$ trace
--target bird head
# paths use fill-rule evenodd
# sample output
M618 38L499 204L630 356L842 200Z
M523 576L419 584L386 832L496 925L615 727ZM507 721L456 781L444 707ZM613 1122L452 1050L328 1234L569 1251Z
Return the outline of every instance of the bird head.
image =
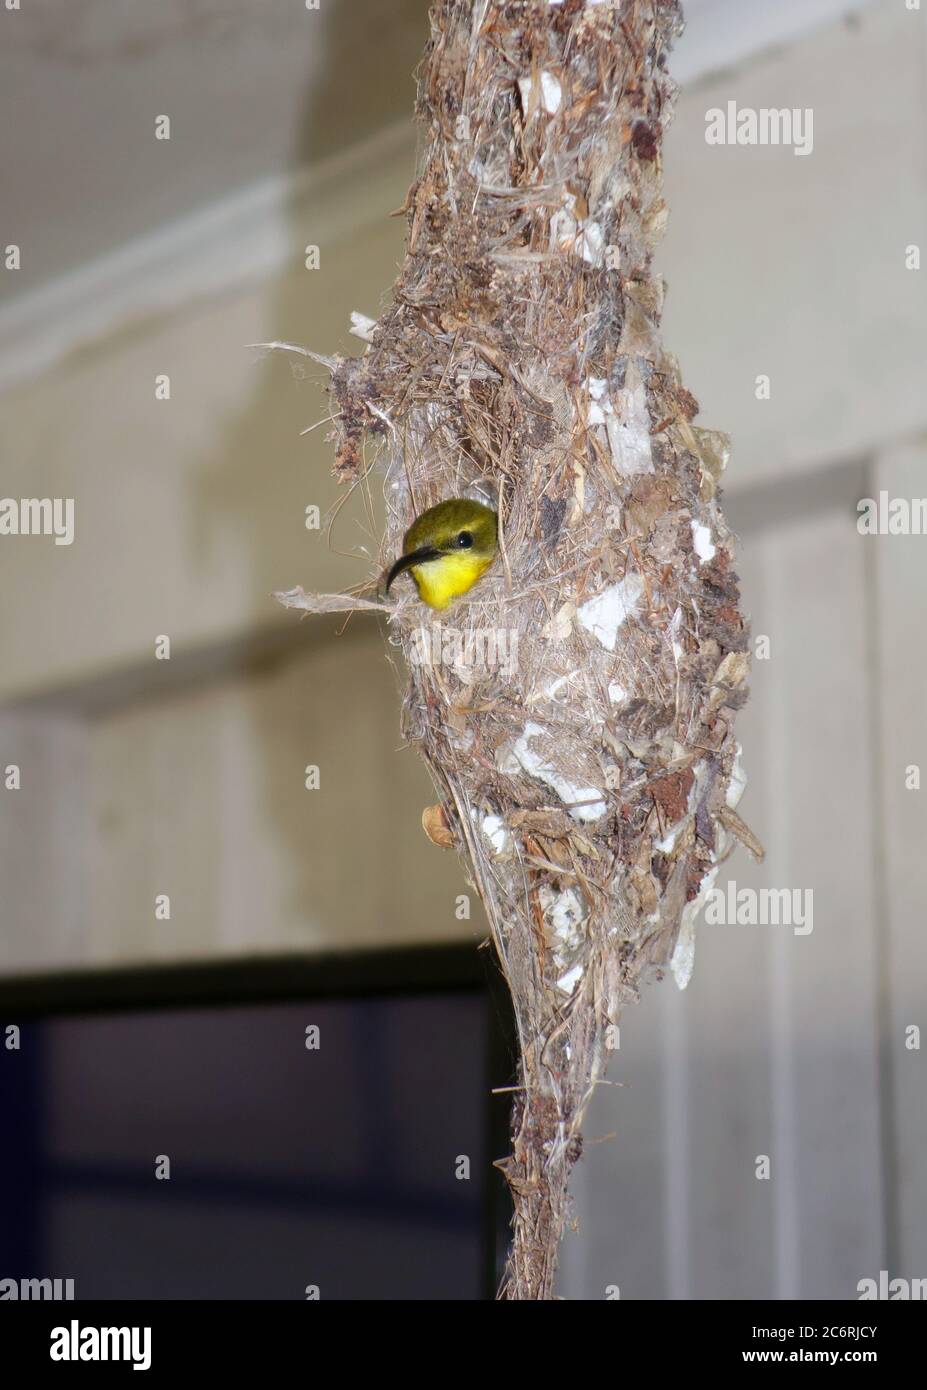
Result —
M465 498L452 498L433 506L416 518L404 537L403 553L387 572L385 587L387 592L397 576L405 570L410 570L423 599L434 607L444 608L451 600L471 587L495 558L498 548L498 524L496 512L484 504Z

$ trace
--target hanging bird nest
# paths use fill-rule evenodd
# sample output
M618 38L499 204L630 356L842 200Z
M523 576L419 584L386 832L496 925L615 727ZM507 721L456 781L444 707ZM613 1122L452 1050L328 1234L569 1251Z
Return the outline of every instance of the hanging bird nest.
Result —
M664 58L682 23L674 0L436 0L416 108L428 132L420 173L407 198L408 246L390 309L359 330L369 343L359 358L330 360L339 478L353 485L376 460L384 468L387 516L380 568L398 555L411 519L442 499L463 496L494 500L500 515L501 554L485 578L445 614L425 609L408 579L396 584L389 602L290 592L283 601L318 612L340 607L385 609L408 663L404 734L419 747L441 796L425 817L432 839L460 848L483 903L514 1004L522 1060L513 1110L513 1153L502 1163L515 1203L514 1240L503 1297L552 1298L557 1245L566 1217L568 1175L581 1150L580 1125L620 1015L645 978L670 966L681 986L691 973L695 919L715 875L737 838L760 850L735 808L744 784L732 725L747 695L748 639L717 485L729 451L726 437L694 426L697 405L659 341L663 288L650 263L668 213L661 194L661 147L675 92Z

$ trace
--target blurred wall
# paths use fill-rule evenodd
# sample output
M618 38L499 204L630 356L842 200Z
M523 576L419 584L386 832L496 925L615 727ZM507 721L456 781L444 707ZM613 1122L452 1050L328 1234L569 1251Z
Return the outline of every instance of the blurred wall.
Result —
M296 584L335 589L366 579L367 563L345 553L370 544L374 528L359 494L339 515L329 547L324 520L337 495L323 430L299 433L329 413L320 369L244 347L278 337L344 347L350 305L376 310L401 252L402 223L386 219L401 197L412 164L407 147L389 168L362 170L371 215L320 246L321 270L298 268L246 290L139 323L76 353L38 381L7 393L0 404L6 444L4 495L75 497L75 541L67 547L36 537L11 537L0 551L4 604L3 764L21 766L22 787L3 799L7 863L1 962L5 969L185 957L227 952L447 937L474 932L455 901L465 886L456 862L426 842L418 822L432 788L414 753L400 751L397 680L375 623L331 617L313 625L280 608L271 595ZM330 190L322 212L309 200L292 211L301 233L333 218L336 197L354 210L356 189ZM155 920L155 896L170 895L170 920ZM155 399L155 377L170 374L170 400ZM307 531L305 509L316 505L323 528ZM157 638L170 637L170 660L156 660ZM307 790L305 769L319 767L319 789Z

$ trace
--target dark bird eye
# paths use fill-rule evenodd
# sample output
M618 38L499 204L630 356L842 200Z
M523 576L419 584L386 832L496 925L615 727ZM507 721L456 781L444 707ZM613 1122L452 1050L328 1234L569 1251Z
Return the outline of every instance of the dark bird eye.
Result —
M467 531L462 531L457 538L457 543L460 548L468 548L472 546L473 542L473 537L471 533Z

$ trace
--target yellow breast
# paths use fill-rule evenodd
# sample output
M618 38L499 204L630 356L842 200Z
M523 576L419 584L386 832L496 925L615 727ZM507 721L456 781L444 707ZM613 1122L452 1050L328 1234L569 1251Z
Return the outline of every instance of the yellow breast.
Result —
M434 609L445 609L456 598L470 589L490 565L494 557L463 552L449 554L410 568L421 599Z

